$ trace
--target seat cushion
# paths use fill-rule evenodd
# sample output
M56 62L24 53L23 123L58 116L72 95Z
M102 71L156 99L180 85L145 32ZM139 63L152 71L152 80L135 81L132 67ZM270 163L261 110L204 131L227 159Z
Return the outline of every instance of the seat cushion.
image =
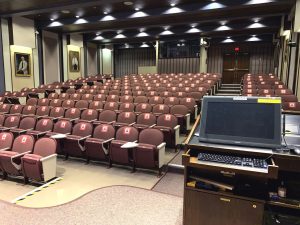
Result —
M158 152L156 146L149 144L147 144L139 143L138 147L135 149L134 154L134 160L137 167L149 168L153 168L157 166L158 156Z
M34 154L25 154L22 158L22 160L25 160L27 162L39 161L42 157L43 158L42 156Z
M19 154L19 153L11 151L1 151L0 153L0 157L4 156L9 157L11 157Z

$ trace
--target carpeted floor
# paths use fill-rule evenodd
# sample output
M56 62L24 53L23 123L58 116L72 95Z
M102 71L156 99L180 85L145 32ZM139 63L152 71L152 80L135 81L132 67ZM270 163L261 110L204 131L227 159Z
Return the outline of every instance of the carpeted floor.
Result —
M0 201L0 211L2 212L0 222L1 224L10 225L22 224L25 225L37 225L41 224L54 225L70 225L81 224L90 225L90 224L101 225L182 225L182 217L183 199L179 197L160 193L144 189L125 186L111 186L93 191L74 201L59 206L39 209L23 207Z
M179 173L173 173L169 172L165 174L165 176L151 189L154 191L174 195L181 197L183 197L184 187L184 175Z

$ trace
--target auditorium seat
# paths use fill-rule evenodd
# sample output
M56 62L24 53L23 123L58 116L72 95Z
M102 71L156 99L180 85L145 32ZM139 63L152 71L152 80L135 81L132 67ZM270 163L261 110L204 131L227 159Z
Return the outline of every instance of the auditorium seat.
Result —
M76 108L70 108L66 110L65 114L64 119L68 119L68 120L76 122L74 121L77 121L80 117L81 113L80 109Z
M42 107L38 107L36 111L36 115L35 113L36 117L37 117L39 118L49 116L50 112L50 109L52 109L48 106L40 106Z
M154 97L150 97L149 102L149 104L153 105L162 104L163 104L164 101L162 97L158 96L152 96Z
M106 110L102 111L99 115L98 121L95 121L95 124L106 123L107 123L111 124L115 122L117 118L117 113L115 111L109 110Z
M85 139L91 136L93 131L93 125L87 122L80 122L76 124L75 124L72 131L71 135L66 135L68 136L64 139L63 148L64 154L65 152L66 160L69 156L78 157L83 157L85 149L84 144Z
M154 128L161 130L164 134L164 139L167 145L167 147L175 148L176 149L179 142L180 125L178 124L178 120L174 115L170 114L162 114L164 115L160 115L157 119L157 124Z
M3 126L0 127L0 132L7 131L11 129L12 128L17 128L19 126L20 120L20 116L14 115L10 115L12 116L8 116L5 120Z
M134 101L135 105L139 104L140 103L148 103L148 98L145 96L138 96L136 97L135 97Z
M106 101L106 95L104 94L98 94L96 95L95 95L93 100L95 101L99 101L104 102Z
M132 153L132 149L128 148L128 149L121 148L121 146L128 142L137 142L139 133L137 129L133 127L128 126L124 126L119 129L116 133L116 139L111 142L109 154L109 164L111 167L113 163L127 165L131 165L134 170L133 158Z
M0 165L2 172L3 170L3 175L4 179L6 178L8 174L10 175L14 175L18 176L21 175L21 157L32 152L34 145L34 138L30 135L19 135L14 141L11 150L1 151L0 152Z
M25 134L32 135L36 140L43 136L48 132L52 131L54 124L52 120L48 118L44 118L37 121L37 122L34 130L28 130Z
M275 95L281 96L284 95L293 95L293 94L292 90L288 89L276 89L275 91Z
M298 102L298 100L297 96L293 95L282 95L279 97L281 97L283 102Z
M137 116L137 122L134 124L132 125L136 128L140 131L140 130L155 126L156 124L156 116L154 114L150 113L143 113Z
M180 103L181 105L185 105L189 110L189 112L191 115L191 120L196 120L196 119L198 115L198 107L194 98L188 97L186 98L182 98L180 99Z
M26 105L36 106L38 102L38 99L36 98L29 98L26 103Z
M49 104L50 107L61 107L63 102L62 101L61 99L52 99Z
M180 129L181 133L187 133L188 130L191 130L190 121L190 116L189 109L184 105L175 105L170 108L170 113L177 117L178 121L179 126L180 124Z
M283 107L283 110L290 111L300 111L300 102L284 102L282 103Z
M6 114L10 112L10 109L12 105L4 103L5 104L0 105L0 114Z
M29 130L33 130L35 127L37 119L34 117L25 117L21 119L19 126L15 128L11 128L10 131L11 132L13 133L15 137L21 134L25 133Z
M94 130L92 137L86 139L85 144L85 153L87 161L88 164L89 160L108 161L109 159L109 149L111 141L114 139L115 135L115 130L113 126L108 124L102 124L97 126Z
M136 121L136 114L133 112L122 112L118 115L117 120L114 124L113 122L113 126L117 129L120 127L125 126L132 126Z
M160 130L149 128L142 130L139 135L138 143L140 143L138 145L133 151L134 169L135 167L146 168L150 168L148 169L157 168L158 170L158 174L160 177L164 163L165 149L166 143L164 143L164 135Z
M34 146L34 151L30 154L25 154L21 159L22 171L24 178L26 184L30 178L36 181L47 181L55 177L56 177L56 156L57 158L56 151L57 145L56 140L49 138L42 138L37 140Z
M86 94L85 94L81 96L81 100L92 101L93 99L93 95L88 93Z
M81 98L81 94L77 93L73 93L75 94L71 94L69 98L71 100L75 101L75 102L80 100Z
M100 101L92 101L89 105L89 109L94 109L100 112L103 110L103 103Z
M134 104L133 103L125 102L126 103L122 103L120 104L118 112L134 112L135 108Z
M12 115L20 115L22 112L24 106L19 104L15 104L17 105L13 105L10 109L9 114Z
M169 106L162 104L158 104L154 106L153 107L152 112L156 115L158 116L162 114L167 114L171 111L170 110Z
M62 93L59 95L59 99L64 100L68 100L69 98L69 94L67 93Z
M49 106L50 100L46 98L41 98L43 99L38 99L38 104L36 105L41 106Z
M67 109L75 107L75 101L70 99L66 99L68 100L64 100L62 103L62 107Z
M170 107L174 105L178 105L180 101L179 100L177 97L166 97L164 100L164 104L169 106Z
M97 120L98 118L98 111L93 109L85 109L81 114L79 122L92 122Z
M51 93L48 95L48 99L53 100L54 99L58 99L59 98L59 94L57 93Z
M79 109L82 110L88 109L89 105L89 102L86 100L80 100L76 102L74 107Z
M136 105L135 110L136 114L145 113L150 113L152 110L152 106L148 103L138 103L140 104Z

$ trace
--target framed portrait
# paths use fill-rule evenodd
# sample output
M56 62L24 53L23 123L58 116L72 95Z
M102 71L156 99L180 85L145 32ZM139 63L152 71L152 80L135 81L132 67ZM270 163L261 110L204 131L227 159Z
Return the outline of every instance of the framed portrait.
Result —
M69 68L70 72L79 72L80 70L80 55L79 51L69 51Z
M31 76L31 54L25 53L21 53L15 52L14 56L15 62L15 76L24 77L24 76L27 77Z

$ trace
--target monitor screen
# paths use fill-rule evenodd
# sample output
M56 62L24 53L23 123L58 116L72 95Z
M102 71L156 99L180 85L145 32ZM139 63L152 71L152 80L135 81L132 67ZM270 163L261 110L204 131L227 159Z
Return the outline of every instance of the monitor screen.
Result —
M201 118L199 140L204 142L219 143L240 145L254 147L278 148L281 144L281 102L280 98L239 97L210 96L205 96L202 105L202 116Z

